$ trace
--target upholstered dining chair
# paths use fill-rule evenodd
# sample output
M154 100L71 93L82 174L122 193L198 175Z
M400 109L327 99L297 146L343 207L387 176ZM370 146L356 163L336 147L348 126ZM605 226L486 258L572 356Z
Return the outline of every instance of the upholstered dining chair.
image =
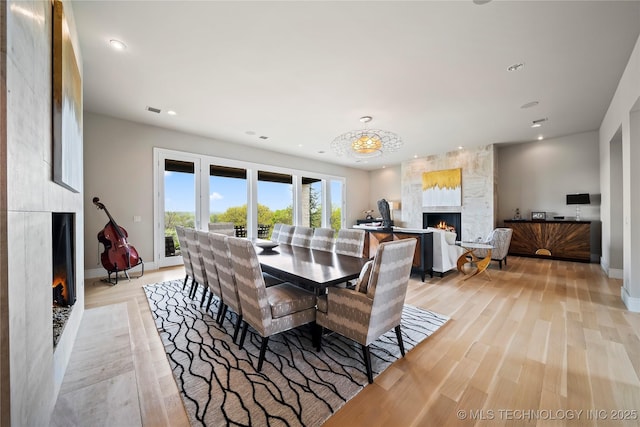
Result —
M213 251L222 295L222 311L219 315L219 324L223 325L228 307L237 313L237 320L234 329L233 341L236 342L240 326L243 316L239 299L234 272L232 269L229 248L226 240L235 238L216 233L210 233L209 237Z
M193 279L193 272L188 250L188 246L185 235L184 231L184 227L180 226L176 226L175 228L178 239L180 245L180 249L185 269L185 277L183 285L183 291L186 287L186 285L189 278Z
M491 252L491 260L499 262L499 268L502 269L503 260L506 266L507 264L507 257L513 230L510 228L495 228L483 242L494 247ZM474 249L474 255L478 258L485 258L487 255L487 249Z
M190 297L194 298L197 292L198 285L203 285L201 302L200 306L204 305L205 298L208 290L208 283L200 250L200 246L197 235L197 231L194 229L188 228L184 230L187 242L189 255L191 261L193 274L193 279L194 285L190 293Z
M330 228L315 228L310 244L310 248L319 250L328 251L328 252L333 251L334 243L334 230Z
M197 231L197 236L204 269L209 290L209 296L205 310L209 311L214 294L220 301L220 303L216 315L216 319L219 324L219 317L222 310L222 296L213 250L209 236L209 232L201 231Z
M270 240L276 242L278 241L280 231L282 224L283 223L275 223L273 226L272 234L271 235Z
M230 236L235 236L235 232L234 223L230 222L220 222L218 223L208 223L208 227L209 231Z
M313 230L311 227L301 226L295 226L293 236L291 242L292 246L304 247L309 248L311 243L311 241L313 234Z
M329 287L326 295L318 296L316 319L317 324L361 344L369 383L373 383L373 376L369 346L383 334L394 328L402 356L405 354L400 325L401 317L412 265L416 239L404 239L381 243L373 260L365 264L354 289ZM316 342L320 351L321 345L321 335Z
M278 242L284 244L291 244L291 243L293 236L294 230L294 226L283 224L282 223L278 236Z
M252 243L244 239L228 238L228 243L231 256L231 265L236 277L237 288L243 315L242 335L238 346L242 349L249 324L262 338L258 362L257 370L261 371L270 336L283 332L314 321L316 313L316 299L314 294L287 282L267 288L264 282L259 261ZM316 335L315 340L319 339Z
M358 257L363 257L364 246L366 234L365 230L345 229L340 229L336 238L335 243L334 251L338 254L348 255Z

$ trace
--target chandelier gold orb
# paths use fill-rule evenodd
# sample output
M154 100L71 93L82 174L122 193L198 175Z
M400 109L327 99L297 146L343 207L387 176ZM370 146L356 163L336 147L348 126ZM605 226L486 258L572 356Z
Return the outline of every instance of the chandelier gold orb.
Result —
M401 139L396 133L378 129L366 129L350 131L340 135L333 140L331 144L332 150L339 156L347 156L359 159L365 159L377 157L381 155L385 152L390 152L397 151L403 144ZM364 116L359 119L363 123L368 123L372 120L372 116Z

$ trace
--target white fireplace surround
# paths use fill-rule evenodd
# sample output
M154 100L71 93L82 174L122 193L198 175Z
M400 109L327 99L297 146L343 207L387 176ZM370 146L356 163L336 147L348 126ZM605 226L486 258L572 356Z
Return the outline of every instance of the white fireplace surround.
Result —
M450 212L460 212L462 220L461 232L460 236L462 240L475 240L479 237L485 237L496 225L497 216L496 181L496 153L494 144L480 147L425 157L416 159L403 163L401 168L402 206L402 221L404 226L411 228L423 228L423 213ZM423 172L442 170L455 168L462 168L462 206L450 207L427 208L422 206L422 176Z

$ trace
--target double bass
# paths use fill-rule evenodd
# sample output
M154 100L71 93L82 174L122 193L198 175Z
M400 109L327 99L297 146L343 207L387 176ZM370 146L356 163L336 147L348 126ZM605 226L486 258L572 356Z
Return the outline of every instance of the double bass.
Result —
M94 197L93 202L99 209L104 210L110 220L97 235L98 241L103 244L104 250L101 256L101 263L108 273L109 277L107 281L111 283L117 284L118 278L118 272L122 271L129 278L127 271L136 266L142 264L142 274L144 274L144 264L137 251L127 240L128 234L126 230L118 225L109 212L103 203L100 202L98 197ZM111 281L111 273L115 273L115 282Z

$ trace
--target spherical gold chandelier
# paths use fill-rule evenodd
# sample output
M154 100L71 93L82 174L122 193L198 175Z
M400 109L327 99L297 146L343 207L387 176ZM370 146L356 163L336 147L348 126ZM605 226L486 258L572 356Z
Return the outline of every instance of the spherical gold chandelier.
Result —
M398 150L403 144L401 138L395 133L383 130L366 128L364 129L350 131L340 135L332 141L331 146L338 156L347 156L359 159L365 159L377 157L383 154L383 152L392 152ZM362 116L359 121L366 124L372 120L372 116Z

